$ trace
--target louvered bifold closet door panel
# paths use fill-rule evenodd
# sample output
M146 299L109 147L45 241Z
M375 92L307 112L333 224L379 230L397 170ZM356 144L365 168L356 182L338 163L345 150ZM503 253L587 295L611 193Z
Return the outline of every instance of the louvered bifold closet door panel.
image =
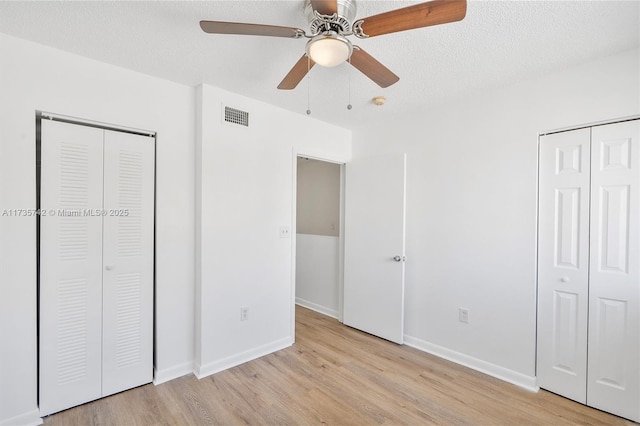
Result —
M540 140L538 302L537 378L539 386L582 403L586 402L587 360L587 324L589 264L589 215L590 129L584 129L543 136Z
M41 137L41 214L40 263L39 398L40 414L44 416L101 397L102 281L102 217L90 213L102 209L103 167L103 130L47 120L42 120Z
M154 139L150 137L105 130L105 167L104 200L105 209L104 224L104 238L103 325L103 355L102 392L106 395L151 382L153 374L153 270L154 218Z
M640 422L640 222L640 121L626 122L594 127L592 131L591 224L589 316L589 360L587 394L587 404Z

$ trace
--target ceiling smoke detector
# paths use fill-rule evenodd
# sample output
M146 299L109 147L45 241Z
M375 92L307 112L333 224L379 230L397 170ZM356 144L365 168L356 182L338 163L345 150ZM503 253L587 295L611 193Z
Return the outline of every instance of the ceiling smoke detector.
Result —
M385 104L386 102L386 97L382 96L375 96L377 97L373 97L372 100L373 104L377 106L381 106Z

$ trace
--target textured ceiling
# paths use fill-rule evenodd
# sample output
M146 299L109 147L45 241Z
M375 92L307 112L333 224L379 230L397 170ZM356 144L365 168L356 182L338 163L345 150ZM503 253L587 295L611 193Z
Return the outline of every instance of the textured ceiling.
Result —
M304 114L309 98L313 117L347 128L357 128L371 122L408 114L418 108L431 107L463 96L629 49L640 46L640 1L469 1L466 19L460 22L376 37L368 40L352 40L400 76L400 82L383 90L346 63L331 69L316 66L294 91L280 91L275 88L304 51L305 40L263 37L204 34L198 24L200 20L237 21L309 28L302 12L303 1L237 1L149 1L141 2L67 1L45 2L23 1L0 1L0 32L40 43L130 69L192 86L205 83ZM359 0L357 17L364 17L420 2L410 1L375 1ZM375 107L370 98L379 95L387 96L387 105ZM354 109L348 111L349 92Z

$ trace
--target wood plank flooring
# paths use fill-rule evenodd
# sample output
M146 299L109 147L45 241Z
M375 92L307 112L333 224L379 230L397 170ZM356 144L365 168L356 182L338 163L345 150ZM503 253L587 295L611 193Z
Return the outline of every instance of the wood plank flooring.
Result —
M544 391L533 393L461 366L411 348L394 344L344 326L333 319L297 306L296 345L201 380L189 375L157 386L147 385L49 416L43 421L46 426L69 425L307 425L313 424L346 425L629 425L636 424Z

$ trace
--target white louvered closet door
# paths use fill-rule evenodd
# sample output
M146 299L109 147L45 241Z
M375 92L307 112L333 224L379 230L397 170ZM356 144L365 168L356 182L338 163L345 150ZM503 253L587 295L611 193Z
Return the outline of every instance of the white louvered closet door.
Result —
M53 121L42 120L41 193L40 278L40 390L39 395L40 415L45 416L105 396L151 382L153 374L153 260L154 234L154 138Z
M39 332L40 380L40 408L42 416L101 397L101 363L102 291L102 217L80 215L80 211L102 209L103 167L103 131L99 129L43 120L41 158L41 208L43 212L40 221L40 328Z
M107 214L104 218L104 269L103 292L103 358L102 391L104 396L152 381L153 319L153 250L154 228L154 147L153 138L120 132L106 131L104 156L105 162L104 205Z

